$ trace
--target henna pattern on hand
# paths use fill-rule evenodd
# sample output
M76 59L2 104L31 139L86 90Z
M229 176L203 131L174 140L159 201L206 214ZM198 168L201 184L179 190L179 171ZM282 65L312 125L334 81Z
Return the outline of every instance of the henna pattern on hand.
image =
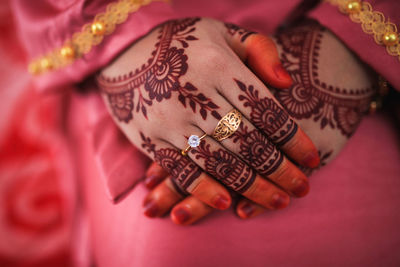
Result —
M267 139L257 128L249 132L246 125L245 127L242 123L239 128L232 137L233 143L239 143L240 149L239 153L243 160L252 167L257 170L258 173L264 176L267 176L275 171L283 161L283 154L276 148L274 144Z
M251 107L250 120L256 127L264 132L272 142L279 146L283 145L291 139L297 131L298 128L296 123L289 117L285 110L275 103L273 99L267 97L263 98L259 98L259 92L255 89L253 85L246 86L244 83L238 80L234 79L240 89L244 94L239 95L239 100L244 102L244 107Z
M197 18L188 18L165 23L160 29L157 43L150 59L140 68L125 75L111 78L100 74L97 78L98 85L107 96L111 108L114 115L119 121L128 123L133 117L133 112L137 113L141 112L147 120L147 107L152 106L154 101L160 102L166 99L170 99L173 92L177 92L179 100L186 109L188 103L191 109L195 112L197 106L201 116L205 120L209 111L213 117L219 118L220 116L216 110L219 107L203 94L198 92L198 88L188 82L182 86L180 79L188 71L188 57L185 53L185 49L189 46L188 42L198 40L196 36L190 35L197 29L193 26L201 19ZM182 47L181 49L173 45L174 41L179 43ZM143 93L143 87L147 94Z
M334 87L323 82L319 79L318 69L320 46L325 29L315 22L311 21L303 25L286 31L277 36L277 42L282 47L281 60L283 65L294 80L293 86L288 89L275 91L275 96L281 103L292 117L298 119L302 119L313 118L313 120L320 123L320 128L323 129L328 126L334 129L338 128L344 136L350 137L361 120L363 114L368 111L370 100L374 93L372 88L350 89Z
M231 153L223 149L219 149L213 152L210 148L210 144L203 142L199 146L191 150L191 153L195 155L196 159L204 159L204 168L206 172L214 177L220 181L224 184L229 188L239 193L243 193L254 183L256 176L256 172L255 172L241 160Z
M176 187L177 191L183 194L187 194L186 189L199 177L201 173L201 169L191 160L188 157L182 156L180 152L174 149L168 148L157 149L149 137L145 137L143 133L140 132L140 135L143 142L141 147L146 150L148 153L153 155L155 161L166 171L171 175L173 183Z
M224 24L227 29L229 34L233 36L237 35L240 37L240 41L243 43L250 35L255 34L256 34L256 32L247 30L240 27L234 24L230 23L226 23Z

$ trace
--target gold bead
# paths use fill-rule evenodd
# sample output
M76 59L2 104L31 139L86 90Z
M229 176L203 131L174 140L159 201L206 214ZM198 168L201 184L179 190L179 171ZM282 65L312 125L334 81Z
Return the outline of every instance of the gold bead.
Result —
M52 68L52 64L50 60L48 58L44 58L40 60L40 69L43 70L47 70Z
M346 9L347 13L353 14L356 13L360 12L361 8L361 3L358 1L351 1L346 4Z
M63 47L62 47L60 51L61 56L66 59L73 59L75 56L75 52L72 46L67 45Z
M105 27L103 23L101 22L93 22L91 26L91 30L93 35L103 35L105 32Z
M29 72L30 73L34 75L36 75L40 73L40 71L39 66L37 62L32 62L34 63L29 64L28 68Z
M397 33L395 32L388 32L383 35L382 41L386 46L390 46L395 44L397 43L399 38Z

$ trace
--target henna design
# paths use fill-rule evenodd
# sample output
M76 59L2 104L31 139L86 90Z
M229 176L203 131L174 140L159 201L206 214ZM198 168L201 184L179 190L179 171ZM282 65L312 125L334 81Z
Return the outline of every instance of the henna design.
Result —
M243 42L251 35L254 34L256 34L256 32L250 31L242 28L234 24L230 23L226 23L224 24L227 29L228 33L233 36L237 35L240 37L240 41Z
M350 137L361 120L362 115L368 111L370 100L373 94L373 88L350 89L334 87L319 80L318 67L321 40L322 40L325 29L317 23L312 21L303 25L280 34L277 37L278 44L282 47L281 59L284 66L294 80L293 86L288 89L275 91L275 96L281 103L292 117L298 119L302 119L313 118L314 121L320 122L321 130L328 126L333 129L339 129L344 136Z
M266 97L260 99L258 90L255 89L253 85L246 86L244 83L238 80L234 79L240 89L244 94L239 95L239 100L244 102L244 107L251 107L250 120L258 129L263 130L270 140L277 145L280 146L286 143L294 136L298 129L297 125L289 116L286 111L273 101L273 99Z
M119 121L128 123L133 117L133 112L141 112L147 120L147 107L152 106L154 101L160 102L166 99L170 99L173 92L178 92L178 99L186 109L187 102L194 113L197 106L201 116L205 120L209 112L218 119L220 116L216 110L219 107L202 93L198 93L198 89L192 83L181 84L180 79L188 71L188 57L185 53L185 49L189 46L188 42L198 40L195 36L189 34L195 31L195 23L199 21L199 18L189 18L169 22L160 27L158 39L151 57L142 67L125 75L111 78L100 74L97 78L97 82L103 93L106 94L111 108L114 115ZM179 43L183 48L173 46L174 41Z
M166 171L171 175L174 184L179 193L186 193L186 189L199 177L201 173L201 169L192 161L188 157L182 156L180 152L174 149L169 148L165 148L156 150L156 146L152 142L149 137L145 137L143 133L139 132L143 142L141 147L146 150L149 154L153 154L155 162L156 162Z
M191 153L195 154L196 159L204 159L205 171L214 177L219 180L229 188L239 193L243 193L253 184L256 177L256 173L248 166L234 155L231 153L223 149L220 149L216 151L211 151L210 144L205 144L207 143L203 142L199 146L191 150Z
M241 124L240 128L235 132L232 139L234 143L239 142L240 148L239 153L245 162L258 171L262 175L267 176L275 171L283 161L283 154L277 150L273 143L268 140L257 128L249 132L247 126L243 126L243 124Z

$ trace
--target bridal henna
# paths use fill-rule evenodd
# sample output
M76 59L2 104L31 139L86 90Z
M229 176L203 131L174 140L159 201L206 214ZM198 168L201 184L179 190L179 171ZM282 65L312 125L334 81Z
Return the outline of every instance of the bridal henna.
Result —
M246 86L243 82L236 80L235 81L240 89L244 94L239 95L239 100L243 101L244 107L250 107L251 111L250 116L250 121L259 129L263 130L267 135L269 139L279 146L283 145L291 139L296 133L298 128L296 123L289 117L287 113L270 98L266 97L260 99L258 90L255 89L253 85Z
M198 92L197 87L189 82L182 84L179 79L187 72L188 66L187 62L188 57L185 53L185 48L189 47L189 42L199 40L193 34L196 29L194 25L201 19L197 18L189 18L169 22L162 26L159 31L158 41L155 46L156 47L151 56L141 67L124 75L110 78L102 74L97 77L97 82L103 93L106 94L111 108L114 115L119 121L127 123L133 118L133 112L140 113L147 119L147 107L153 105L154 101L160 102L171 98L172 94L175 93L185 109L188 105L194 113L198 111L204 121L207 117L208 113L217 118L221 118L216 110L219 107L203 94ZM174 40L181 44L182 49L172 45Z
M254 182L256 177L256 173L248 166L234 155L223 149L213 150L210 149L210 145L205 142L202 142L199 147L192 150L191 153L194 154L196 159L203 159L204 161L205 171L220 181L229 188L239 193L245 192Z
M201 173L201 169L187 157L181 155L181 153L175 149L170 148L160 149L156 150L156 147L149 137L145 137L143 133L139 133L142 139L142 148L146 150L148 153L153 155L155 161L167 172L171 175L175 188L179 193L183 194L187 194L186 189L199 177Z
M320 76L320 63L321 44L326 29L315 22L311 21L302 26L287 30L277 36L277 42L282 48L281 59L284 66L292 77L294 82L293 86L287 90L279 90L275 91L275 96L282 104L292 117L299 120L306 119L310 119L319 123L321 131L326 127L339 130L345 137L350 137L360 122L363 115L368 111L371 98L375 93L373 87L357 88L347 88L325 83Z

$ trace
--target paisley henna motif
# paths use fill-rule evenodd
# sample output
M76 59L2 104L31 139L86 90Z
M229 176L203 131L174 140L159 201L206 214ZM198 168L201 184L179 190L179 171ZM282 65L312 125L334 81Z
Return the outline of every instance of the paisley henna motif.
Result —
M100 74L97 78L97 82L103 93L106 94L111 108L114 115L119 121L127 123L133 118L133 112L141 112L147 120L147 107L152 106L155 101L160 102L171 98L173 92L177 92L178 99L184 106L188 103L193 112L196 112L196 107L203 119L206 119L208 113L217 118L220 117L217 111L218 107L208 98L201 93L198 93L198 89L193 85L189 83L182 85L179 78L186 74L188 67L187 61L188 57L185 53L185 49L189 46L188 42L198 40L195 36L189 34L197 29L193 26L201 19L197 18L189 18L169 22L160 27L158 39L151 57L142 67L125 75L117 77L106 77ZM175 44L179 44L183 48L178 48Z
M253 124L267 135L269 139L277 145L283 145L291 139L297 131L297 124L289 117L287 113L270 98L266 97L260 99L258 90L255 89L253 85L246 86L243 82L235 79L238 86L244 94L239 95L239 100L244 101L244 107L251 107L250 119Z
M258 173L262 175L267 176L275 171L283 161L283 156L281 152L277 150L274 144L265 137L259 130L255 129L249 132L246 126L242 126L237 130L233 136L233 142L240 144L240 149L239 153L243 160L252 167L257 170Z
M364 113L368 111L370 100L374 93L373 88L362 88L356 89L340 88L327 84L320 80L319 74L319 57L321 41L324 36L325 29L315 22L311 21L297 27L289 30L282 33L277 36L278 43L282 48L281 58L283 65L292 77L294 82L292 87L288 89L275 91L275 96L281 103L292 117L298 119L304 119L311 118L315 121L320 123L320 128L329 127L333 129L339 129L344 136L350 137L359 123Z
M224 184L229 188L239 193L245 192L253 183L257 174L248 166L241 160L231 153L223 149L219 149L213 152L210 148L210 144L205 144L207 143L203 142L199 146L191 150L191 153L195 154L196 159L204 159L204 167L205 171L220 181Z

